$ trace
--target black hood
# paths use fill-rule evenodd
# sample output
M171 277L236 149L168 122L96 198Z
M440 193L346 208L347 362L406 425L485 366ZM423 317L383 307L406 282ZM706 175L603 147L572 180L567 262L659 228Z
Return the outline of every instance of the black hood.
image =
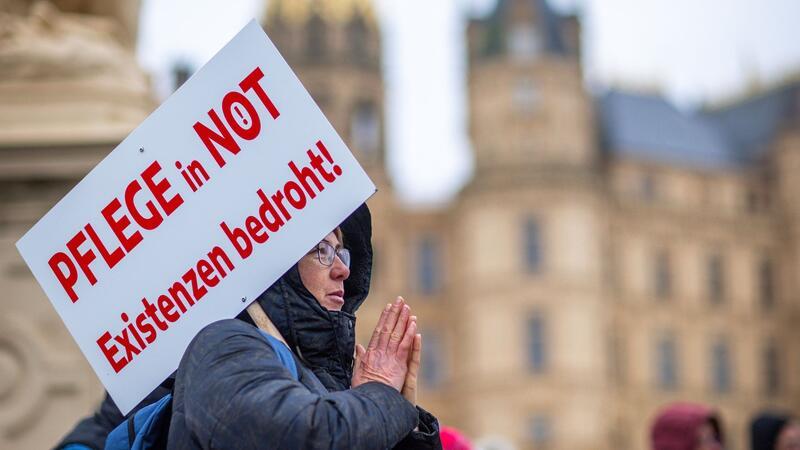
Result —
M349 388L352 375L353 357L355 342L355 313L366 298L369 291L372 262L371 229L371 217L367 207L364 203L340 225L343 233L345 246L351 252L350 276L344 283L345 303L341 311L327 311L302 284L296 264L256 299L286 340L290 347L317 376L329 390L341 390ZM244 311L238 318L251 322Z
M783 428L792 419L788 415L776 413L762 413L753 420L751 424L751 448L754 450L774 450L778 437Z

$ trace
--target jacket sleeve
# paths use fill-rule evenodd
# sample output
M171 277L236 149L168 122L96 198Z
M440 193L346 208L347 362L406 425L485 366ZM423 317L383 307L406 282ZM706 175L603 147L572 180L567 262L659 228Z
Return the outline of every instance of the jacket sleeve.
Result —
M430 413L417 405L418 417L418 426L401 440L394 448L394 450L442 450L442 445L439 430L439 424L437 419Z
M202 330L189 347L179 370L178 381L183 380L182 394L187 428L203 448L235 448L239 449L292 448L326 449L331 448L392 448L417 424L417 410L393 388L381 383L371 382L350 390L321 394L314 393L293 378L272 349L254 328L242 322L233 320L216 322Z

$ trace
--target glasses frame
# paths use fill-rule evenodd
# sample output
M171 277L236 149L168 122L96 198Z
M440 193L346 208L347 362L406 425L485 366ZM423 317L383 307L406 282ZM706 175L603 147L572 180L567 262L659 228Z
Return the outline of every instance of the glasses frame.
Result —
M324 266L331 267L334 263L336 256L348 268L350 267L351 259L350 253L348 249L343 247L335 248L337 247L324 240L318 243L308 254L316 252L318 261ZM333 250L333 257L329 263L327 263L323 260L322 253L322 246L329 247Z

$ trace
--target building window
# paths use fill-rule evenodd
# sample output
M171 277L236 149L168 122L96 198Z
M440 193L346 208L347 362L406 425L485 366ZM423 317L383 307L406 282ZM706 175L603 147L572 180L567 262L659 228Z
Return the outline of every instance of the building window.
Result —
M764 392L768 395L776 395L781 391L780 365L778 349L774 343L769 343L763 350L763 383Z
M553 430L551 418L549 416L541 414L535 414L530 419L529 430L531 443L538 448L546 446L552 442L553 438Z
M516 111L522 114L531 114L536 108L540 99L540 95L532 78L525 78L517 79L513 92L513 104Z
M639 195L642 200L649 203L655 200L657 196L657 190L656 181L654 175L650 173L646 173L641 176L639 186Z
M326 47L327 41L327 29L325 21L317 14L315 12L308 20L306 26L306 55L312 61L320 59L326 56L327 51Z
M352 115L350 127L350 132L352 144L357 151L364 155L373 155L377 153L380 145L380 121L376 106L370 101L360 101L356 105Z
M362 17L358 13L348 25L347 32L347 36L349 44L349 48L354 62L360 64L368 61L367 41L368 37L368 32L367 27Z
M535 273L540 271L542 263L541 235L539 222L533 218L528 218L524 221L523 228L523 232L525 264L526 270L530 273Z
M770 259L765 258L760 261L758 269L759 302L763 309L768 310L774 306L775 300L773 267Z
M424 331L423 343L424 349L421 356L420 367L421 372L420 375L425 387L434 389L440 386L444 378L445 358L441 336L437 331L428 329Z
M542 49L542 45L541 38L532 24L526 23L512 26L508 33L507 37L508 49L511 56L514 60L521 61L530 61L536 58L540 53Z
M438 241L433 235L428 235L423 237L418 241L417 248L416 266L411 273L417 273L417 285L420 293L427 295L435 294L440 288L441 283L440 264L440 250Z
M378 285L382 282L382 278L383 262L381 259L382 255L382 245L375 243L372 250L372 262L371 266L370 275L371 283L373 287Z
M326 114L330 112L331 102L329 94L327 89L319 86L314 86L309 88L312 97L322 112Z
M719 254L714 254L709 257L708 261L707 276L709 298L713 304L718 304L723 302L725 293L724 288L724 266L722 258Z
M660 388L664 390L672 390L676 388L678 384L677 350L675 340L672 336L663 336L658 341L656 347L656 361L657 383Z
M719 393L726 393L730 391L732 382L731 364L731 360L729 348L726 342L722 341L717 341L712 347L711 351L712 379L713 389Z
M745 202L746 206L746 211L750 213L757 213L759 209L759 204L758 193L753 189L748 189L746 192L746 198Z
M668 299L672 294L672 278L671 259L669 253L663 249L656 252L654 260L654 270L653 274L654 280L653 286L656 299L661 300Z
M544 318L539 314L535 314L529 318L527 324L527 360L529 370L534 373L543 373L547 368L547 359L546 326Z
M608 339L608 371L612 384L619 386L624 385L626 380L625 349L625 340L621 338L617 332L612 331Z

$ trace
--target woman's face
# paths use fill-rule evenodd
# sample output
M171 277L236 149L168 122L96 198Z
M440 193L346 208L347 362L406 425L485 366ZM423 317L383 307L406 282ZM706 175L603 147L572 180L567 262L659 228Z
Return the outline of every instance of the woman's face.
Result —
M304 256L298 263L298 269L302 283L323 307L332 311L340 311L344 303L344 281L350 276L350 270L338 256L334 257L332 266L326 266L321 263L318 257L317 245L313 250ZM331 231L323 240L330 244L337 250L341 248L341 244L335 234Z

